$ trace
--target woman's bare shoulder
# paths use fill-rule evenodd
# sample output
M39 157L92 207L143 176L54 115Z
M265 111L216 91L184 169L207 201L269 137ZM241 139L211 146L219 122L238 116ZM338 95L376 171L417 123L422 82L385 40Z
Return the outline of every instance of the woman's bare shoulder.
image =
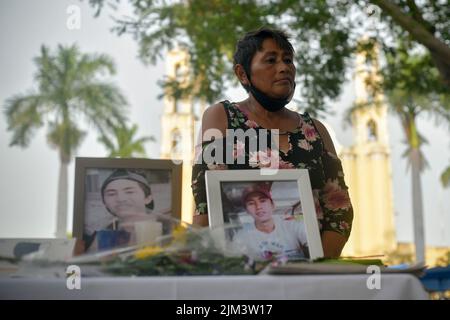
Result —
M220 102L207 107L205 110L202 117L202 130L203 134L206 130L215 129L220 130L222 134L226 135L225 134L228 124L227 116L225 110L224 105Z
M336 151L332 140L330 135L328 131L323 123L316 119L312 119L313 122L316 127L323 142L325 150L332 153L332 154L336 155Z

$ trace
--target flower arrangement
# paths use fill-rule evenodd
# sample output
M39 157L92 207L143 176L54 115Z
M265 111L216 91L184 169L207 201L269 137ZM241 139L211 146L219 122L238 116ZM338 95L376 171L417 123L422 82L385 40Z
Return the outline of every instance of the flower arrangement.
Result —
M224 233L235 226L227 225L215 229L195 227L171 218L172 232L168 235L160 237L154 242L144 245L113 249L109 251L96 253L76 258L70 263L77 264L85 264L84 270L91 270L93 275L107 276L111 275L126 276L174 276L197 275L251 275L261 273L283 273L285 269L292 273L293 271L307 269L308 272L320 272L311 265L335 264L346 265L350 264L362 266L366 264L382 266L381 260L373 259L369 260L353 259L318 259L311 261L304 258L295 258L284 255L276 254L270 251L265 252L261 260L250 259L245 245L230 246L222 242ZM93 269L87 268L88 263Z
M197 228L179 223L174 229L171 235L162 238L159 243L155 243L147 246L140 247L123 255L118 255L113 259L106 262L103 266L102 270L110 274L125 276L149 276L164 275L168 276L183 275L226 275L255 274L262 270L267 264L263 262L256 262L241 254L227 252L216 245L211 231L207 228Z

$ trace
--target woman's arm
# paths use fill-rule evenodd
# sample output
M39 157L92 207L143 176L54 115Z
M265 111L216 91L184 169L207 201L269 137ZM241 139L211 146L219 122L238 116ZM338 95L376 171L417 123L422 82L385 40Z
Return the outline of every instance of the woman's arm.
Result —
M77 238L75 244L73 254L73 256L76 256L81 255L85 253L85 244L83 240Z
M323 142L325 151L332 153L337 158L337 154L332 140L326 128L320 121L316 119L312 119L316 127Z
M321 236L322 244L324 255L324 257L329 258L338 258L341 254L342 250L347 242L347 238L336 232L332 231L324 231Z
M196 210L193 219L193 224L201 227L208 226L208 215L205 180L205 173L208 167L204 160L202 158L202 154L204 143L211 140L210 134L214 135L218 133L225 137L227 126L227 116L222 103L218 103L207 108L203 114L199 140L197 143L196 148L195 162L193 166L192 175L192 182L191 187L192 187Z
M335 217L330 218L330 227L326 228L322 233L321 239L325 257L335 258L339 257L348 239L350 232L353 216L353 212L344 179L343 178L343 171L332 140L325 126L320 121L313 119L313 121L322 139L324 147L324 155L327 156L329 161L324 161L325 177L338 182L342 191L346 193L348 197L348 208L339 212L327 211L329 215L334 215L338 213L342 220Z

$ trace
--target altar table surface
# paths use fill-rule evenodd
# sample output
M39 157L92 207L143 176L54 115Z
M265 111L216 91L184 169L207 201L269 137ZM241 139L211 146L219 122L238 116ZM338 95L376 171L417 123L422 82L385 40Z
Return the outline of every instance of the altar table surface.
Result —
M367 285L370 274L314 275L276 275L236 276L178 276L170 277L166 276L154 277L81 277L80 289L68 289L65 278L36 278L32 277L20 278L0 277L0 299L125 299L190 300L256 300L341 299L355 299L359 300L374 299L428 299L428 295L418 278L410 274L381 274L380 289Z

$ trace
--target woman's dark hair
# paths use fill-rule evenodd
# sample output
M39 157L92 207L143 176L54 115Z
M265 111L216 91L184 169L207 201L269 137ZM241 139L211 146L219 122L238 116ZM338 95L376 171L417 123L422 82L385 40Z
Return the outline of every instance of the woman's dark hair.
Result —
M252 59L256 53L262 49L262 44L264 40L270 38L274 40L280 48L293 54L294 53L294 49L292 45L289 41L289 38L287 34L280 30L263 27L257 30L246 33L238 42L236 46L236 50L233 57L234 65L238 64L242 65L246 73L248 78L250 79L250 68Z

